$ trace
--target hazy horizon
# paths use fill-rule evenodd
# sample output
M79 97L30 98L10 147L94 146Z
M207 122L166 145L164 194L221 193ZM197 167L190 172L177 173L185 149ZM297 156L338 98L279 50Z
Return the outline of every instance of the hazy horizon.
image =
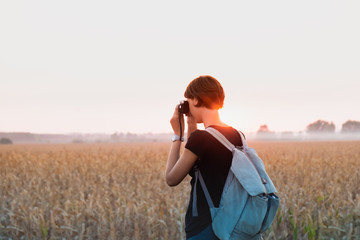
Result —
M183 99L184 90L190 81L200 75L212 75L222 83L226 94L224 106L220 113L224 122L245 132L256 132L260 125L267 124L271 131L304 131L308 124L320 119L335 123L337 132L341 129L341 125L348 120L360 121L359 105L360 101L360 27L360 1L303 1L299 2L277 1L238 2L188 1L177 2L161 1L118 2L74 1L51 2L43 1L6 1L0 3L0 107L2 114L0 120L0 132L65 133L112 133L116 132L147 133L171 133L169 121L178 102Z
M43 134L66 134L64 135L71 134L107 134L105 135L114 134L140 134L138 135L145 134L171 134L173 130L170 130L166 132L150 132L152 131L144 132L134 132L128 131L124 130L126 131L118 131L108 132L104 131L92 132L91 131L85 132L78 131L68 132L43 132L21 131L0 131L0 132L5 133L22 133ZM337 126L334 127L336 127L334 132L330 131L329 132L325 131L321 132L322 131L316 132L308 132L306 128L306 126L304 129L297 131L288 130L284 130L276 131L270 128L268 133L283 134L289 133L298 134L310 134L314 135L319 134L319 135L334 134L351 134L349 135L355 134L359 134L357 131L353 132L342 132L341 128ZM249 134L254 134L259 132L258 129L254 131L243 131ZM202 124L198 124L198 129L204 129L204 128ZM185 135L187 130L186 128L185 133ZM311 122L312 123L316 121Z

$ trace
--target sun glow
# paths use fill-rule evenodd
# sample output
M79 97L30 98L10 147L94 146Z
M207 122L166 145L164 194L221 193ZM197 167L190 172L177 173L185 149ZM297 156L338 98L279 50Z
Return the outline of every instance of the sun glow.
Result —
M235 107L227 106L224 108L219 110L220 117L223 122L233 127L245 132L252 131L254 130L255 126L252 126L251 119L252 118L248 116L251 116L250 112L246 109L238 107Z

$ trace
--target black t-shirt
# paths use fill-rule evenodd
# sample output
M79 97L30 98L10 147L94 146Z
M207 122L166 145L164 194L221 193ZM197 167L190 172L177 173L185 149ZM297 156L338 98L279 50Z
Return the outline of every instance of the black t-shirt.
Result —
M195 130L190 136L184 148L186 148L198 156L197 163L215 207L218 207L220 202L222 192L232 160L232 153L223 145L209 133L203 130ZM197 201L198 217L192 217L192 204L194 184L195 182L194 170L192 168L189 173L192 178L190 182L191 186L191 193L188 207L185 218L185 227L186 237L189 238L199 233L207 227L212 222L209 207L200 184L197 185ZM243 146L239 132L235 129L231 127L224 127L213 125L209 126L214 128L222 133L230 142L236 146Z

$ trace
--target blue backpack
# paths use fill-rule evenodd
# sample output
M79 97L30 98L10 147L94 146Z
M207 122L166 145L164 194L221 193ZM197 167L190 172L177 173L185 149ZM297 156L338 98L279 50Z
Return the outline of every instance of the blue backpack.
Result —
M280 201L279 197L275 195L276 189L265 170L263 162L258 156L254 149L248 147L244 137L239 131L243 145L242 147L236 147L229 141L217 130L213 128L206 128L207 131L233 153L232 163L224 186L219 206L219 208L215 208L199 169L195 167L195 181L193 199L193 216L197 216L197 206L196 187L199 180L210 209L213 230L216 236L222 240L256 240L262 238L261 234L269 228L276 214Z

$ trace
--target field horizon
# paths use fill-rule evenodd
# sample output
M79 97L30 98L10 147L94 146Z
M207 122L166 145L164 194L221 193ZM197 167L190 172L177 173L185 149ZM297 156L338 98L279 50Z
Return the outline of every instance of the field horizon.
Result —
M169 142L173 134L172 132L162 133L153 133L151 132L138 134L129 132L125 133L121 132L107 133L70 133L66 134L50 133L17 132L0 132L0 139L4 138L9 139L15 144L30 144L35 143L40 144L45 143L49 144L70 143L99 143L106 142L110 143L123 142ZM285 131L281 132L263 132L259 133L255 132L244 132L248 140L253 141L294 141L292 142L301 141L360 141L360 132L356 132L344 133L340 132L328 133L316 133L298 132Z

